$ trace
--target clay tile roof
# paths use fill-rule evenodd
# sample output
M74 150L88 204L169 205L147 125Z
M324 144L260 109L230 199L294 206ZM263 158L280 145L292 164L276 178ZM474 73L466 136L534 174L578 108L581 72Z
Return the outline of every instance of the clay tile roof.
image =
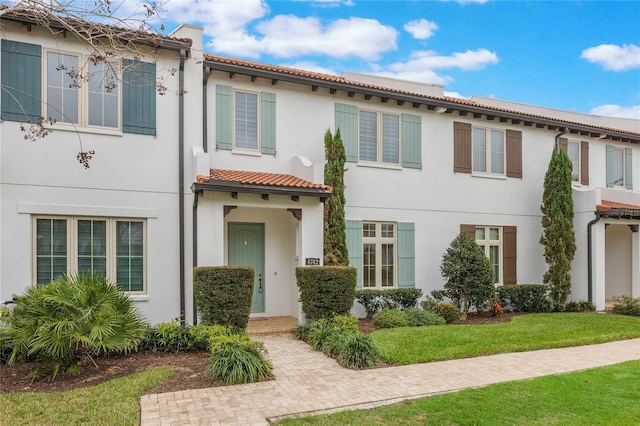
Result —
M627 204L611 201L606 200L602 200L601 203L597 205L597 211L607 211L615 209L636 210L640 211L640 205Z
M260 172L231 170L211 169L209 176L197 176L198 183L205 183L213 180L234 182L246 185L268 186L286 188L316 189L331 192L331 187L323 184L313 183L291 175Z

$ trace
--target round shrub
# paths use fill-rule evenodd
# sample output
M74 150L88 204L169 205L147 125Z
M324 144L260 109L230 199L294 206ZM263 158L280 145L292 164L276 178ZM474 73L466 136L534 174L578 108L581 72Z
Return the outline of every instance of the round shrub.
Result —
M640 316L640 297L636 298L626 295L618 297L614 297L614 304L612 310L614 314L630 315L635 316Z
M460 313L459 308L454 305L449 303L438 302L434 300L426 300L421 303L422 307L425 311L429 311L434 312L438 314L444 318L446 323L451 323L456 320L460 318Z
M380 328L386 328L405 327L409 325L406 317L403 312L392 309L383 309L378 313L374 316L373 320L375 325Z
M445 319L439 314L435 312L422 310L417 308L407 308L404 312L407 322L409 326L417 326L438 325L442 325L446 323Z
M343 336L341 349L338 355L338 362L342 367L349 368L360 368L373 366L378 358L378 353L369 335L350 334L352 335Z
M267 357L267 352L262 342L254 341L250 340L248 336L235 334L228 336L224 335L216 336L211 339L211 353L210 362L206 370L207 374L214 379L223 381L227 385L246 383L260 381L270 378L272 374L272 366Z
M304 314L307 320L312 320L329 317L333 315L348 315L354 303L356 283L356 268L344 266L311 266L309 267L297 267L295 272Z

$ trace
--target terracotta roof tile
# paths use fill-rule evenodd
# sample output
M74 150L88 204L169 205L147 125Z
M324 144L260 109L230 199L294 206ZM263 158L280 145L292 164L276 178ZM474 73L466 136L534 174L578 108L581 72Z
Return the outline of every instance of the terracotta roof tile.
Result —
M260 172L231 170L211 169L209 176L197 176L197 182L202 183L214 180L235 182L247 185L253 185L294 188L315 189L330 191L332 190L330 186L314 183L291 175Z
M601 200L601 204L597 205L597 211L607 211L615 209L636 210L640 210L640 205L627 204L611 201L605 200Z

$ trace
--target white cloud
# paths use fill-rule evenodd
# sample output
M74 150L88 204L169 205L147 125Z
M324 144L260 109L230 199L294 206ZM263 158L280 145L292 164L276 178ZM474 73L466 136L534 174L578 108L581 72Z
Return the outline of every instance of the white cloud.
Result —
M408 32L415 38L421 40L425 40L431 37L438 28L438 25L435 23L424 19L409 21L403 28Z
M472 97L462 95L458 92L453 92L444 90L444 96L448 97L464 99L468 100Z
M260 41L264 52L281 57L290 57L300 55L319 54L343 58L352 56L370 60L377 59L382 53L396 49L397 32L394 28L383 25L376 20L359 18L339 19L331 22L325 26L315 17L302 18L291 15L278 15L274 19L259 24L256 29L265 36Z
M496 54L485 49L478 49L474 51L468 50L465 52L457 52L447 56L437 54L435 51L422 51L414 52L407 62L396 62L388 67L394 71L429 69L437 69L458 68L464 70L475 70L483 68L487 65L497 63L499 60Z
M636 68L640 68L640 47L633 44L626 44L621 46L608 44L604 44L597 46L588 48L582 52L581 57L582 58L600 65L605 69L615 71L623 71Z
M640 119L640 105L626 107L618 105L612 104L603 105L593 108L590 112L590 114L602 116L622 118Z

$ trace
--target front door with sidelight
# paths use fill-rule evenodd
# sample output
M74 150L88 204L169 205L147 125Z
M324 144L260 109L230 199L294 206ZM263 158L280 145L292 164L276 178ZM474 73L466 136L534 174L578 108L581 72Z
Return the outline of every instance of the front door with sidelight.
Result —
M265 313L265 305L264 254L264 223L228 223L228 264L236 266L253 266L255 274L251 313Z

